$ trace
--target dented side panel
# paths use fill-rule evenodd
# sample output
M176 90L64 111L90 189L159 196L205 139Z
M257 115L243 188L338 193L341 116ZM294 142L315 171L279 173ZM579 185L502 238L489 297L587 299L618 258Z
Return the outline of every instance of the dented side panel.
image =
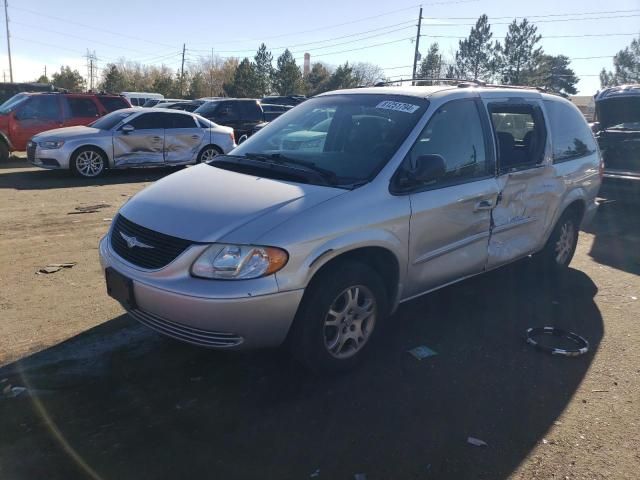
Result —
M145 129L128 133L120 131L115 132L113 138L114 164L116 167L128 165L136 165L159 164L164 163L164 129Z

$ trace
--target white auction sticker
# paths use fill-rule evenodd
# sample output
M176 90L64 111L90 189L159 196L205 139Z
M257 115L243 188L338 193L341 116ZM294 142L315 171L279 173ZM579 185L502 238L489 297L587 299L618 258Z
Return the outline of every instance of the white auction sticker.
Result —
M401 111L407 113L413 113L421 107L412 104L393 101L381 101L375 108Z

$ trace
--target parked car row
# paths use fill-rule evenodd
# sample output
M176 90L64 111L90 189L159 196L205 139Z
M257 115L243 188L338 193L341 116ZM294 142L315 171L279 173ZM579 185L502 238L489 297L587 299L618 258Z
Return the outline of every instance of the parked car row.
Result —
M78 125L86 125L111 112L131 106L125 97L117 95L54 93L19 93L0 106L0 161L6 161L11 151L24 151L30 138L34 135L47 130Z

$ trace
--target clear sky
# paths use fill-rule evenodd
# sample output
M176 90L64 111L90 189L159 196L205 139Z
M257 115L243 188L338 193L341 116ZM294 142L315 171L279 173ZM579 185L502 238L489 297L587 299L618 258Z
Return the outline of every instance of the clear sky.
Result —
M345 62L371 62L385 68L387 77L410 76L419 3L411 0L388 2L365 0L323 0L316 2L286 0L226 2L179 0L88 2L84 0L66 0L59 2L44 0L9 0L9 12L14 81L33 81L47 68L47 74L67 64L87 75L86 50L95 51L100 68L121 57L142 62L179 68L182 46L186 43L186 63L214 53L221 56L252 56L260 43L264 41L276 57L288 46L302 65L303 52L308 51L312 60L335 65ZM495 38L503 37L510 19L527 17L537 25L545 52L551 54L563 54L572 58L572 67L580 78L579 94L591 95L599 88L598 74L602 67L612 69L612 56L640 33L640 0L618 0L612 4L598 0L538 0L534 2L519 2L512 0L430 0L423 2L423 35L420 50L425 53L430 42L438 41L445 56L453 56L459 37L466 37L477 16L487 13ZM9 72L5 36L0 34L0 67L8 82Z

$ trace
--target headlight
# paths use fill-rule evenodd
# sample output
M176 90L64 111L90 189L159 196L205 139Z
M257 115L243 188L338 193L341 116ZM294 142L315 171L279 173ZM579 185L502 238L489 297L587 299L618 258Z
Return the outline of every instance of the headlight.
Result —
M60 140L58 141L43 141L38 143L41 148L46 149L57 149L63 146L65 142Z
M288 260L288 255L285 251L278 248L258 246L236 245L222 245L214 244L207 248L192 265L191 271L193 276L212 279L225 279L229 280L250 279L266 276L276 272L285 266Z

